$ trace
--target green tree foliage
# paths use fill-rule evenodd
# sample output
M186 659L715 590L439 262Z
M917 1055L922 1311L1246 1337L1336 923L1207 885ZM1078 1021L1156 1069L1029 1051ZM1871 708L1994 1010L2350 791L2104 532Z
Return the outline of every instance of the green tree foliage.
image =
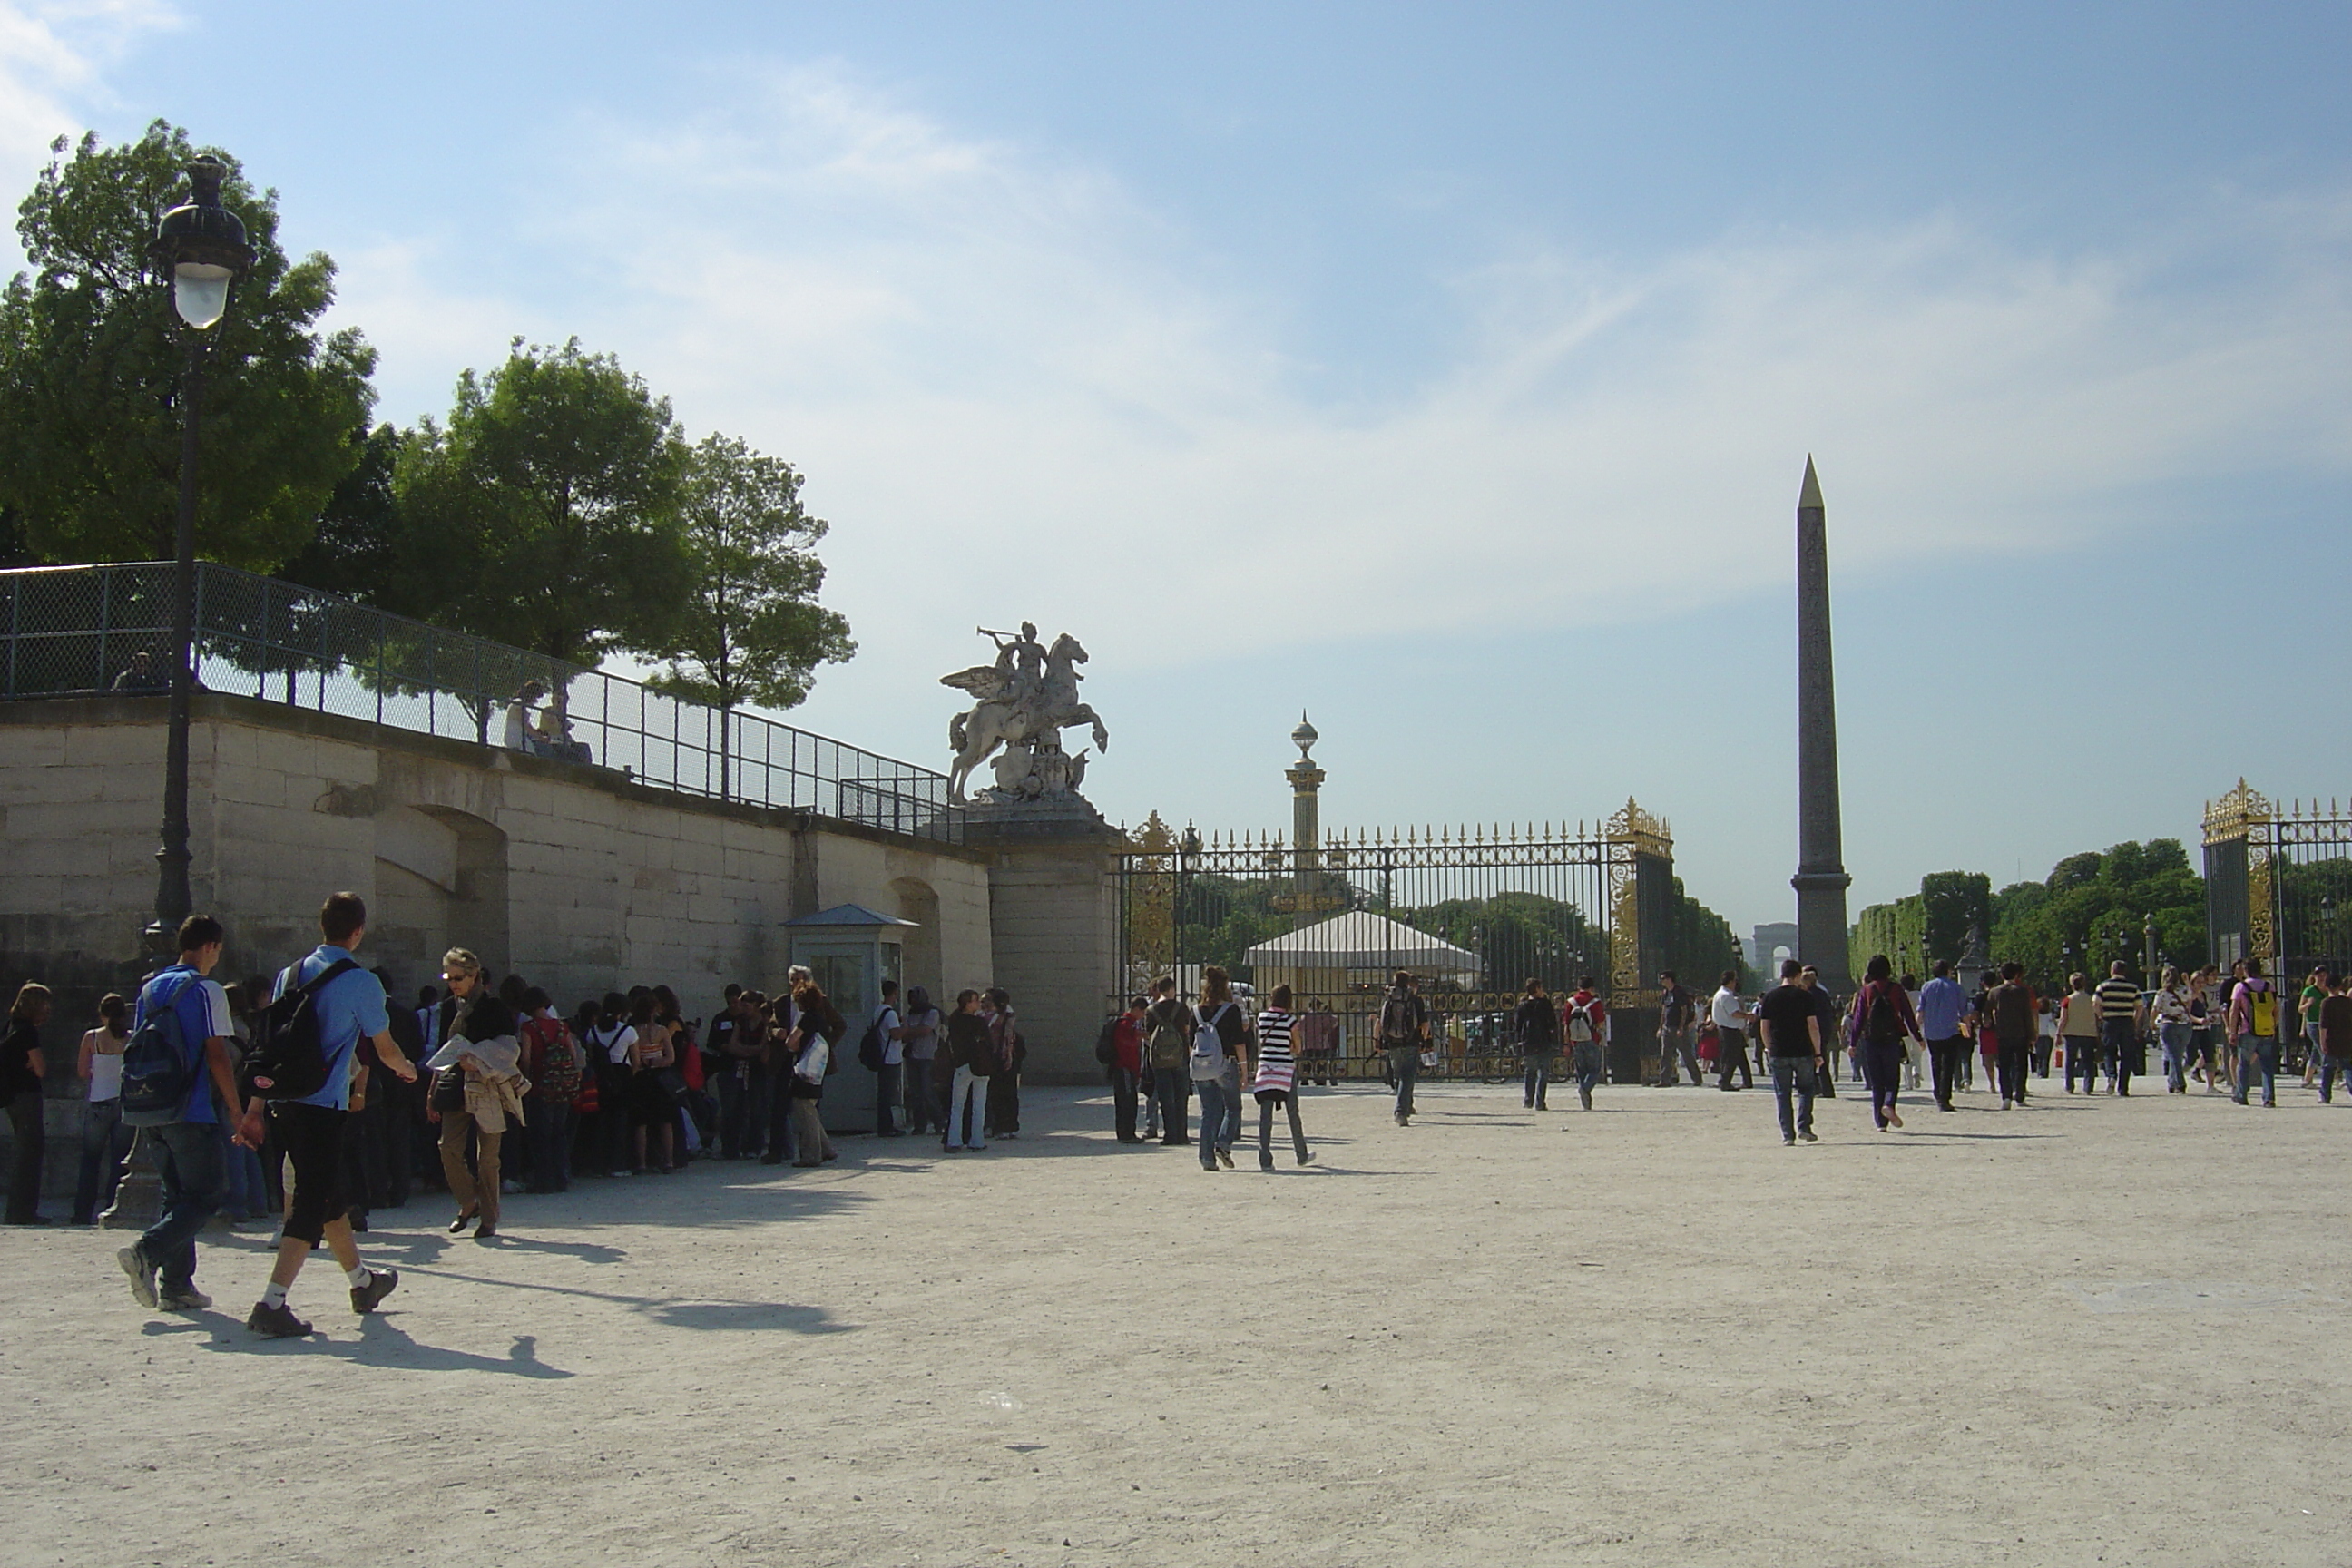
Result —
M1850 941L1850 961L1853 973L1861 974L1870 957L1884 953L1899 968L1924 980L1936 958L1958 961L1965 951L1969 925L1978 924L1990 945L1993 928L1990 879L1982 873L1947 871L1923 877L1920 892L1886 904L1867 906L1857 917Z
M107 147L91 132L68 153L65 139L19 210L18 236L35 271L16 276L0 297L0 502L19 515L30 552L47 561L168 558L172 554L180 468L184 349L166 285L151 272L146 251L161 214L185 198L184 168L197 152L185 132L159 120L136 142ZM227 316L207 333L196 549L204 558L266 572L302 550L331 490L353 468L373 402L373 352L354 329L321 334L315 325L332 300L333 264L323 254L291 262L278 245L276 193L256 193L226 153L209 148L229 166L223 203L243 218L256 254L253 268L235 286Z
M803 478L787 463L754 451L740 439L712 434L692 448L686 466L679 507L680 537L689 565L689 586L667 642L647 650L667 664L647 684L686 700L727 710L749 703L782 710L805 700L818 663L845 661L856 652L845 617L815 603L825 572L812 547L827 532L824 521L806 515L800 497Z
M331 491L310 542L277 574L288 581L402 613L415 614L421 608L412 589L428 586L413 581L402 569L398 513L392 485L402 437L391 426L384 424L367 435L360 447L357 464Z
M393 481L403 536L400 574L434 621L569 662L591 667L614 649L656 649L671 644L692 584L692 562L681 533L677 507L687 453L669 406L610 355L587 353L574 339L559 347L526 346L517 339L506 362L487 374L462 374L446 427L427 419L402 443Z
M1685 987L1703 992L1712 986L1720 974L1733 967L1734 934L1727 920L1687 894L1681 877L1673 879L1668 911L1668 925L1662 943L1665 956L1664 967L1674 971ZM1643 976L1645 986L1655 977ZM1743 963L1743 984L1748 971Z
M2153 916L2159 962L2189 966L2207 961L2204 888L2179 839L2118 844L2104 853L2075 854L2061 860L2043 882L2014 884L1993 897L1992 957L1998 962L2016 959L2044 984L2059 983L2071 967L2099 975L2115 958L2126 958L2136 979L2140 977L2143 921Z

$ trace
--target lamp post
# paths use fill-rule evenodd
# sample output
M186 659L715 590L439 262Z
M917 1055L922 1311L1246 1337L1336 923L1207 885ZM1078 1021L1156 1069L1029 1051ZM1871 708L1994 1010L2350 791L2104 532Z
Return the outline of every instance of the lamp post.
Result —
M169 281L185 356L181 397L183 421L180 483L175 527L165 781L154 918L143 932L150 952L162 963L173 958L178 927L191 911L188 795L195 571L194 540L199 423L206 334L226 313L231 283L251 265L252 254L242 221L220 204L220 185L227 171L223 162L208 154L193 159L187 170L191 199L163 215L149 251L151 269ZM143 1130L134 1140L112 1203L100 1221L108 1227L142 1229L159 1217L163 1202L159 1170Z
M176 523L166 770L155 918L146 931L151 949L168 956L180 922L191 911L188 786L195 574L194 540L200 416L207 333L226 313L231 282L252 264L252 253L242 221L221 205L220 189L227 166L208 153L194 159L187 169L191 199L163 215L149 253L153 270L169 279L186 356L182 383L182 457Z
M2145 914L2142 931L2144 948L2143 984L2146 988L2154 989L2158 977L2157 931L2151 913Z

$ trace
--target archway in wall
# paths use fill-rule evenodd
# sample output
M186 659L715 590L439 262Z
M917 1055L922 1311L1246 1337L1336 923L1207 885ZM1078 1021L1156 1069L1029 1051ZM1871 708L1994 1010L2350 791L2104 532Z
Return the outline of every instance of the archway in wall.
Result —
M441 956L451 946L474 951L492 972L505 973L510 956L507 837L491 823L466 813L437 806L394 806L378 815L376 821L375 895L370 916L370 962L388 967L402 988L435 984Z
M890 884L898 906L894 911L899 918L915 922L913 928L905 931L903 985L924 985L935 1004L946 1011L950 1000L943 995L939 897L930 885L918 879L900 878Z

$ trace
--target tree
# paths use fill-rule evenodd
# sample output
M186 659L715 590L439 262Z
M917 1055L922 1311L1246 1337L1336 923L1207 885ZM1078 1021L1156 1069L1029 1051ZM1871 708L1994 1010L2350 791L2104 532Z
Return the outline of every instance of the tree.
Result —
M19 211L18 236L35 271L16 275L0 296L0 503L21 515L29 550L47 561L169 558L173 553L180 464L184 349L166 287L151 270L146 251L161 214L184 198L184 170L197 151L184 132L157 120L139 141L109 148L89 132L68 156L65 138ZM236 287L229 312L208 334L195 545L201 557L268 572L303 548L331 490L351 469L373 403L373 352L353 328L322 334L315 325L332 300L333 263L321 253L291 263L278 244L277 194L254 192L229 154L209 148L228 165L223 202L245 220L255 264Z
M418 606L413 581L404 572L399 542L398 510L392 480L401 443L400 434L387 423L358 440L354 466L331 492L310 542L279 568L278 575L290 582L400 613L413 614Z
M587 354L574 339L559 347L526 346L517 338L505 363L487 374L461 374L446 427L426 419L401 443L392 489L401 513L401 575L429 587L421 617L574 664L592 666L614 648L656 648L671 642L692 581L692 564L679 532L677 504L686 451L667 403L607 354Z
M686 466L679 509L680 536L691 574L686 599L663 645L639 649L665 661L667 668L648 677L648 686L721 710L720 794L727 794L730 754L726 715L745 703L786 710L805 700L817 664L847 660L856 651L845 618L814 602L825 574L811 546L825 535L827 523L806 514L800 497L803 477L787 463L753 451L741 440L713 434L693 447Z
M2143 943L2143 924L2152 915L2156 926L2158 962L2189 966L2206 961L2204 888L2178 839L2117 845L2104 854L2084 852L2061 859L2045 882L2015 884L1993 899L1993 956L1998 960L2016 959L2044 983L2061 982L2071 969L2103 976L2109 962L2121 956L2137 972Z

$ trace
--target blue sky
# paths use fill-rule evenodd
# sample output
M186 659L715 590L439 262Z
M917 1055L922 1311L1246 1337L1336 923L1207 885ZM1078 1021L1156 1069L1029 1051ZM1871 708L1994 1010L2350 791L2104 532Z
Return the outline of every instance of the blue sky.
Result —
M1600 816L1631 793L1674 820L1685 879L1739 926L1788 914L1794 841L1790 511L1806 452L1817 454L1831 510L1849 860L1857 908L1951 866L2039 877L2059 855L2130 837L2194 836L2199 804L2244 774L2275 794L2352 794L2336 591L2352 491L2352 14L2340 5L1003 6L56 5L0 0L0 184L26 189L58 130L125 136L160 114L234 152L283 198L286 240L341 265L340 313L381 347L383 415L410 422L518 333L613 350L673 397L690 430L727 429L803 467L860 657L824 676L799 722L936 765L954 697L934 679L985 651L969 629L1026 616L1089 644L1089 695L1114 731L1089 789L1111 816L1279 826L1287 731L1304 704L1326 736L1327 820L1358 823Z

